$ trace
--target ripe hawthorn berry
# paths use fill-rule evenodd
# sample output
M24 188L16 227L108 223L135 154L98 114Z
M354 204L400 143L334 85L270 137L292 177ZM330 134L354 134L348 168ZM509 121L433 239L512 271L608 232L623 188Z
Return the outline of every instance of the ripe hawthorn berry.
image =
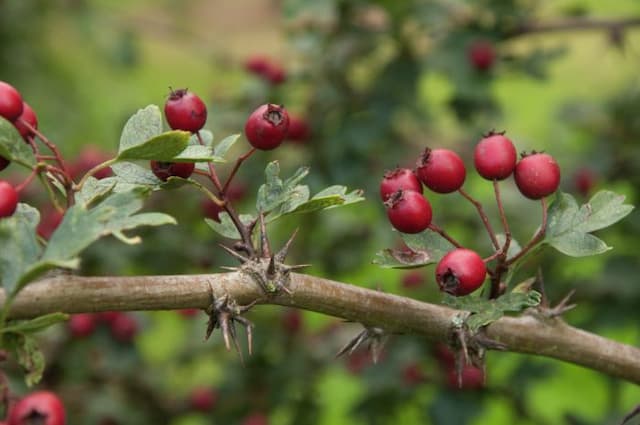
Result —
M245 127L245 134L249 142L254 148L262 150L272 150L279 146L283 141L287 135L289 124L289 115L284 107L276 104L263 104L250 114L246 122Z
M418 160L416 174L423 184L436 193L444 194L453 192L461 188L466 178L466 170L462 159L453 151L446 149L434 149L426 148Z
M150 164L151 170L161 181L166 181L173 176L184 178L186 179L190 177L195 168L195 163L179 162L173 162L151 161Z
M432 209L430 204L426 198L420 193L412 190L399 190L391 195L385 203L387 214L390 221L394 228L403 233L413 234L422 232L430 225L432 218Z
M109 160L113 156L94 145L85 145L76 158L69 166L69 170L72 178L77 179L81 178L85 173L97 165ZM100 170L92 175L98 180L109 177L113 174L112 170L109 166Z
M486 266L483 260L476 252L469 249L461 248L457 248L446 254L439 262L436 268L436 280L440 288L440 290L454 296L464 296L474 291L480 287L484 281L486 276Z
M212 410L215 406L217 402L218 398L218 393L214 389L207 387L197 387L190 392L189 399L189 404L192 409L197 411L204 412L208 412Z
M482 139L476 146L474 152L474 162L477 172L484 178L490 180L502 180L508 177L513 173L517 160L517 152L511 140L499 133L491 133Z
M380 194L383 201L386 201L391 195L399 190L410 190L422 193L422 184L416 175L412 170L405 168L398 168L386 172L380 184Z
M467 53L468 59L476 70L481 71L486 71L491 68L494 63L496 57L496 53L493 44L485 40L479 40L474 42L470 45Z
M23 102L23 110L20 116L13 123L15 127L24 139L27 140L28 137L33 135L33 132L24 124L27 123L36 130L38 126L38 122L37 117L35 113L31 107L25 102Z
M136 335L138 331L138 324L135 318L128 314L118 314L115 318L110 324L111 335L118 341L124 343L130 343Z
M560 168L554 158L547 153L534 153L524 156L517 164L514 173L515 182L522 195L530 199L536 200L547 196L553 193L558 189L560 181Z
M33 424L50 425L65 425L65 410L63 404L55 393L48 391L37 391L26 396L16 403L9 411L7 421L7 425L29 425Z
M260 55L255 55L247 59L244 65L246 71L260 76L264 76L271 65L271 61L268 57Z
M19 198L18 194L14 187L10 183L6 181L0 180L0 218L12 216L16 210Z
M97 326L97 323L95 315L87 313L81 313L72 315L68 323L68 328L71 335L76 338L84 338L92 335L95 330Z
M3 81L0 81L0 116L12 122L16 120L23 112L23 101L21 96L17 89L16 89L11 85Z
M207 119L207 110L206 106L199 96L185 89L179 89L171 91L164 107L164 111L167 122L172 129L177 130L189 131L195 133L204 127Z
M311 135L311 130L308 122L303 118L291 115L290 116L289 126L286 138L291 141L298 144L302 144L308 140Z
M1 171L8 167L11 161L1 156L0 157L0 171Z
M63 213L52 207L44 210L41 215L40 221L36 229L37 234L44 239L48 240L58 227L61 223L64 217Z
M593 189L596 185L598 180L598 176L595 171L587 167L584 167L577 170L574 175L573 178L574 187L581 196L586 197L591 193ZM0 164L0 171L2 168Z

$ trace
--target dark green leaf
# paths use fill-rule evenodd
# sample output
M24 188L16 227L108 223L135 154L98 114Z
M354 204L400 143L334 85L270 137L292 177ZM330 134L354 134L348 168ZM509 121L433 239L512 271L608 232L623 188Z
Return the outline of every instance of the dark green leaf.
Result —
M135 145L120 150L117 157L118 160L145 160L172 161L178 155L186 149L190 138L190 133L178 130L172 130L153 137ZM210 152L206 151L204 160L211 158ZM193 145L193 148L199 148ZM204 147L198 147L204 149Z
M373 261L373 263L385 268L414 268L423 266L432 263L431 259L427 252L418 252L410 250L402 250L386 249L377 253Z
M20 164L30 169L36 162L35 157L31 148L23 139L12 123L1 117L0 118L0 156Z
M230 217L225 211L219 214L220 222L205 218L205 222L217 233L226 238L233 239L240 239L241 237L238 231ZM256 218L253 216L244 214L239 217L242 223L247 224L251 223Z
M112 169L115 175L114 179L120 184L123 183L127 185L133 185L132 187L141 185L144 186L158 186L163 182L155 176L149 168L148 161L144 166L140 164L131 162L120 162L112 165ZM101 181L110 181L111 177L106 179L102 179ZM118 188L116 187L115 191L118 192Z
M26 334L39 332L55 324L68 320L69 315L62 313L51 313L28 320L18 321L10 321L4 328L0 330L0 333L22 333Z
M0 219L0 278L3 288L9 293L13 293L23 275L38 259L41 252L41 248L36 239L36 228L39 222L39 214L36 209L25 204L20 203L15 213L10 217Z
M437 233L427 229L421 233L413 234L401 234L402 237L407 246L412 250L421 253L425 253L429 258L429 263L436 263L448 252L455 248L452 244Z
M119 153L130 148L138 145L161 134L163 130L162 127L162 118L160 108L155 105L151 105L139 110L126 123L121 135L119 147Z
M261 186L258 191L258 196L256 202L256 210L264 212L268 212L276 208L282 204L286 198L286 190L284 185L279 176L280 171L279 164L276 160L267 165L265 171L266 183Z
M559 192L549 209L547 227L544 242L552 246L564 254L578 257L599 254L611 249L601 240L589 233L609 226L622 219L633 210L633 206L624 204L625 197L608 191L601 191L594 195L588 203L579 207L576 201L571 195Z

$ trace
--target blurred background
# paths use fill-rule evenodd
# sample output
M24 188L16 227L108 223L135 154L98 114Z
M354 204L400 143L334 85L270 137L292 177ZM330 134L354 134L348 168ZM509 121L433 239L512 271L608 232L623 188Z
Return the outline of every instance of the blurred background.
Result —
M400 243L386 219L377 191L384 171L398 165L412 167L426 145L457 150L469 166L466 189L493 210L491 185L477 176L471 167L473 146L489 129L505 130L519 151L544 150L554 155L562 167L562 188L582 201L603 187L626 195L630 203L637 204L640 185L640 3L636 0L477 0L284 0L188 1L166 0L0 0L0 79L17 87L38 115L40 129L58 145L79 174L116 151L123 123L138 109L152 103L163 105L170 88L189 88L205 100L209 111L207 126L218 140L242 130L246 117L259 103L283 103L292 115L296 130L279 150L254 155L241 170L232 192L240 210L252 209L266 162L278 158L285 177L302 165L311 165L311 192L334 183L365 189L366 202L320 215L288 218L270 229L276 247L298 226L301 232L293 248L291 263L312 263L309 273L431 302L441 302L431 267L411 271L385 270L371 264L376 252ZM225 351L219 333L203 343L207 316L197 311L81 315L42 335L48 365L41 386L59 392L67 405L70 424L168 424L173 425L258 424L616 424L640 402L640 388L578 367L532 356L491 352L486 371L465 370L462 390L452 384L451 353L411 336L394 336L376 366L365 351L337 361L333 355L361 328L309 312L262 306L247 315L256 324L254 354L242 364L236 353ZM520 271L523 279L543 269L549 297L557 301L573 288L578 307L566 316L571 324L632 345L640 345L640 257L636 254L640 216L636 212L600 236L615 249L599 257L574 259L543 251ZM147 208L173 214L181 224L146 232L146 244L130 247L108 239L93 246L82 264L84 274L168 274L216 272L233 262L216 245L222 241L203 222L202 217L216 218L218 212L194 191L156 193ZM490 245L473 210L460 196L427 194L434 208L434 220L462 242L488 252ZM511 179L502 184L504 200L515 237L525 242L540 223L539 206L521 197ZM48 236L58 223L34 185L29 200L42 209L41 235ZM11 389L26 392L18 370ZM18 180L14 166L3 172ZM583 21L600 23L583 29ZM237 154L248 149L241 140Z

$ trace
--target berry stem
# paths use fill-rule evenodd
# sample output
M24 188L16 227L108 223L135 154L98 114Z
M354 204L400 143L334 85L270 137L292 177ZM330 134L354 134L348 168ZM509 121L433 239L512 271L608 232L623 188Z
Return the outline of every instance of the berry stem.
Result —
M209 173L209 177L212 182L217 190L221 192L223 191L223 188L218 177L214 166L212 162L208 162ZM200 145L205 146L205 144L199 131L195 133L197 138Z
M47 177L40 172L38 172L38 177L45 188L50 199L55 209L59 212L64 213L65 209L59 203L56 195L52 187L51 188L51 183Z
M26 121L21 119L21 123L33 134L41 140L49 149L53 154L57 163L62 171L62 174L65 180L66 181L61 181L69 193L71 192L72 180L57 146L53 143L36 128Z
M433 223L431 223L427 228L437 233L457 248L462 248L463 246L452 237L445 231L441 228Z
M38 167L34 167L33 169L27 178L21 183L15 187L16 192L20 193L25 187L29 185L38 174L39 172Z
M493 182L494 191L497 204L505 235L505 241L503 247L499 251L498 257L503 261L506 259L507 254L512 238L510 230L502 202L501 197L499 186L499 182L494 179Z
M226 181L222 189L222 194L226 194L227 191L231 182L238 170L242 163L250 157L256 150L256 148L251 148L248 152L238 157L235 164Z
M541 198L542 214L542 222L536 233L523 249L517 254L513 257L507 260L505 264L508 266L510 266L518 261L526 255L541 241L545 234L546 230L548 213L547 208L546 198Z
M491 225L487 216L484 211L482 204L478 201L465 192L463 188L458 189L458 191L461 195L474 205L487 231L495 250L500 250L500 246L496 237L496 235Z

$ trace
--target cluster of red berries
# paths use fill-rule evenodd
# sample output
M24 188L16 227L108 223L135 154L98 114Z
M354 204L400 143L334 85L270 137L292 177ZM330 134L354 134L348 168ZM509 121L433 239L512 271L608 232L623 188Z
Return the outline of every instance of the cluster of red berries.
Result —
M66 415L64 405L57 395L48 391L36 391L19 400L16 404L10 407L6 421L6 425L28 425L32 424L55 425L66 425Z
M33 110L23 99L19 91L9 84L0 80L0 116L11 122L25 140L33 135L31 128L37 128L38 123L36 114ZM0 180L0 218L11 216L15 212L18 202L18 193L12 185L5 181ZM11 163L8 159L0 156L0 171L6 168Z
M395 229L404 233L419 233L431 227L433 213L430 202L423 195L423 185L435 193L446 194L461 190L466 178L466 169L464 163L458 154L448 149L434 149L426 148L418 160L416 169L397 168L386 173L380 185L380 194L386 208L388 218ZM504 134L491 132L476 145L474 153L474 166L479 175L488 180L495 181L504 180L513 174L516 185L523 196L532 199L540 199L549 195L556 191L560 182L560 169L554 158L545 153L524 154L518 162L515 146ZM436 267L436 279L442 291L458 296L467 295L481 286L486 276L486 267L482 258L474 251L463 248L457 248L443 257Z
M114 311L93 314L87 313L73 314L68 323L68 328L71 335L75 338L85 338L91 336L96 330L99 325L103 324L107 326L113 338L117 341L123 343L130 343L136 335L138 331L138 323L134 316L127 313L115 311Z
M278 85L286 81L287 75L283 66L266 56L257 55L249 58L245 63L245 69L250 73L255 75L273 85Z

